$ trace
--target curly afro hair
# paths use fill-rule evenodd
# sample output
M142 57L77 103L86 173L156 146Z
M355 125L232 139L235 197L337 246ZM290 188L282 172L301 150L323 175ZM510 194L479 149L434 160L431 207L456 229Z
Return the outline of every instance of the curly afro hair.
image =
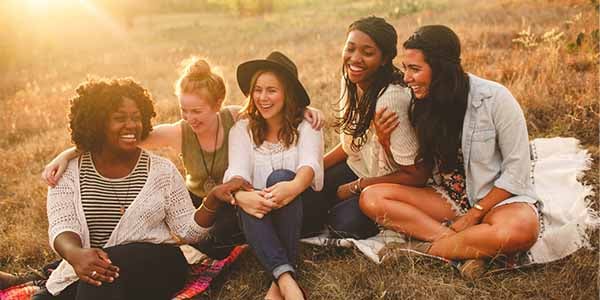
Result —
M146 138L152 129L151 119L156 116L152 98L149 92L138 83L130 78L121 78L117 79L94 79L88 80L79 85L76 90L77 95L70 99L71 104L69 118L71 133L71 138L78 150L95 152L100 150L105 141L105 130L109 114L117 110L124 98L132 99L136 104L141 113L142 121L142 140Z

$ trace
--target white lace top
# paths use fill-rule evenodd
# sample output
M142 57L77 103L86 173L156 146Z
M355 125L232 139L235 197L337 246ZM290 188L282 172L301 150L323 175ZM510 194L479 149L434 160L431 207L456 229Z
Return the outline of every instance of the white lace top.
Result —
M163 244L176 244L171 232L175 234L184 241L190 243L196 242L209 230L200 226L194 220L194 208L182 177L171 161L150 153L150 168L147 181L116 226L105 246L106 247L143 241L148 243ZM89 233L81 201L79 181L78 159L72 159L58 185L48 190L47 203L47 210L49 225L49 237L50 245L54 250L54 241L59 234L68 231L74 232L80 236L84 248L90 248ZM49 292L55 295L72 283L79 279L69 263L63 260L47 281L46 286Z
M321 190L323 186L323 156L324 148L322 131L313 129L307 121L302 121L298 127L299 135L297 144L286 149L279 143L264 142L260 147L254 146L248 127L249 122L246 118L237 122L230 131L229 138L229 166L224 176L223 183L236 176L240 176L249 182L257 189L265 189L268 176L276 169L287 169L296 172L301 166L310 166L314 172L314 177L311 186L316 191Z

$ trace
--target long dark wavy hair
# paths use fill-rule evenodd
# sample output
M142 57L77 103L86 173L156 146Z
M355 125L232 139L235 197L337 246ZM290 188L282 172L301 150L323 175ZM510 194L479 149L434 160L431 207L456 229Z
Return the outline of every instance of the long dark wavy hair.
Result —
M282 84L284 89L284 105L282 109L283 117L283 125L278 133L278 138L283 144L287 148L297 143L299 137L298 126L302 122L305 106L299 105L293 90L292 85L287 77L275 70L267 69L257 71L252 77L251 83L246 103L241 112L244 117L248 117L249 121L249 129L252 134L254 144L258 147L265 141L267 130L267 123L258 110L252 98L252 92L255 88L256 82L259 76L265 73L270 72L274 74Z
M338 131L343 133L352 137L351 149L356 152L366 143L367 139L366 133L370 126L375 114L377 100L386 90L390 84L403 84L402 75L401 71L391 62L397 56L397 34L393 26L388 23L382 18L372 16L357 20L349 26L346 35L347 36L351 31L358 30L368 35L375 43L382 53L382 57L385 62L373 75L373 79L370 85L359 99L357 89L357 85L349 80L345 67L342 64L342 74L345 82L344 91L339 101L343 101L344 97L346 97L345 105L342 109L343 115L337 118L335 125Z
M423 99L416 99L413 92L409 114L411 124L415 127L419 145L417 160L422 160L426 163L434 164L443 172L458 168L458 153L461 143L463 123L468 101L469 85L468 74L464 72L460 60L461 48L458 36L448 27L441 25L429 25L420 28L404 42L403 48L421 50L432 71L432 77L428 95Z

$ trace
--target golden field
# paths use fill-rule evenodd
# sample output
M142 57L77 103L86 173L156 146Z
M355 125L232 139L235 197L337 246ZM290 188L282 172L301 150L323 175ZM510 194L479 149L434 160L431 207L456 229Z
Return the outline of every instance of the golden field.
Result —
M128 24L94 8L89 0L88 7L68 12L66 6L52 10L52 1L24 1L27 5L8 0L0 5L0 91L0 270L21 272L29 267L38 267L56 258L48 245L45 205L46 186L40 179L41 170L52 157L70 145L67 118L69 99L77 85L87 77L133 77L152 92L159 113L155 123L178 120L178 108L173 86L182 60L194 55L208 58L213 66L218 66L228 84L227 104L241 104L243 99L235 81L235 67L242 61L265 56L273 50L280 50L296 61L302 79L312 98L312 105L324 111L331 121L338 96L341 62L340 55L347 27L354 19L369 15L383 16L395 26L401 43L421 24L447 24L462 38L464 67L467 71L506 85L520 102L525 112L531 137L572 136L578 138L594 157L594 168L583 178L598 191L599 121L599 13L597 0L586 0L394 1L300 0L278 1L272 12L262 15L242 14L226 9L158 12L152 11L132 17ZM439 262L417 257L402 258L384 266L377 266L355 250L302 246L300 282L310 293L312 299L469 299L598 299L598 233L593 233L593 250L584 249L558 262L490 276L471 282L463 280L449 267ZM247 252L208 292L208 299L262 299L269 283L251 253ZM326 148L332 147L337 139L333 127L326 129ZM161 151L176 160L175 153Z

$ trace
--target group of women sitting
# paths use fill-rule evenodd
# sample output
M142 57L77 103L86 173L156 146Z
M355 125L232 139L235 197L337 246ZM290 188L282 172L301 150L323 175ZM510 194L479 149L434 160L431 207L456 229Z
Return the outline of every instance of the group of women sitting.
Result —
M341 142L324 155L321 112L308 107L311 98L299 78L296 63L276 50L265 58L244 62L237 67L237 82L246 99L243 107L223 106L226 92L223 80L203 59L191 60L175 86L182 119L170 124L150 125L155 113L149 92L131 79L93 80L81 84L71 102L70 125L72 140L76 147L60 154L43 172L50 186L47 202L50 244L63 260L35 299L166 299L183 286L188 260L178 247L174 236L213 258L225 258L236 244L248 243L272 281L266 299L306 299L306 294L296 281L299 238L319 234L326 228L336 237L366 238L377 234L382 227L400 232L412 238L400 247L463 262L464 274L477 273L486 258L528 250L536 241L539 232L537 201L529 179L530 162L527 127L519 104L504 86L465 72L461 65L461 45L454 31L442 25L421 27L403 43L400 69L392 63L397 55L397 35L394 27L381 18L367 16L349 25L342 53L342 90L339 101L340 115L335 121ZM184 181L172 162L144 150L169 147L180 153L186 173ZM394 253L394 247L385 247L382 256Z

